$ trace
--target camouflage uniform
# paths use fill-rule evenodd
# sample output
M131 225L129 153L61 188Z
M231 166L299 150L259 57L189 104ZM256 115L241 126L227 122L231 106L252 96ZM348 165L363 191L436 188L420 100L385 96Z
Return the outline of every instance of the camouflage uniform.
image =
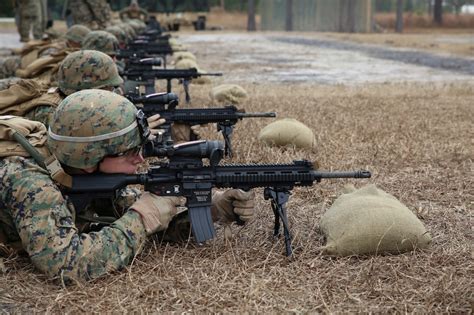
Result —
M103 29L107 27L111 18L111 9L109 5L106 0L69 0L69 8L71 11L74 24L82 24L92 29Z
M0 60L0 79L4 79L9 78L15 75L15 71L20 67L21 61L21 56L8 56L10 57L2 58Z
M140 215L133 211L125 211L121 217L108 226L93 232L81 234L79 228L75 223L78 216L73 206L62 193L59 185L51 179L50 175L31 158L16 155L0 158L0 227L8 242L21 241L22 247L28 254L36 267L51 277L60 277L66 280L76 278L91 279L121 268L129 264L142 246L146 238L146 232ZM85 90L73 94L64 99L56 110L47 141L48 147L62 164L79 169L83 169L97 164L106 156L116 154L141 145L142 141L141 133L136 123L136 107L124 98L111 92L100 90ZM138 194L128 194L116 200L120 213L134 202ZM70 142L68 137L89 137L95 135L104 135L106 139L83 142ZM100 207L104 203L99 202L92 205L87 212L109 213L110 209ZM92 102L97 106L92 109L84 112L84 106ZM37 137L45 136L47 130L40 124L40 132ZM73 126L95 126L79 130Z
M13 104L6 109L0 110L0 114L4 114L20 115L31 120L42 122L47 127L48 127L56 108L64 97L82 89L99 88L111 88L121 85L123 81L118 74L117 68L113 60L105 54L97 51L83 50L69 54L62 62L57 74L59 88L51 88L46 91L43 89L46 93L23 102ZM12 89L19 90L19 85L8 90L0 93L0 98L5 97L14 93ZM40 90L39 87L25 84L24 90L29 91L33 89ZM19 112L17 108L24 108L27 112Z
M65 199L56 183L51 179L46 171L37 165L35 161L29 158L17 157L0 158L0 226L9 242L21 241L23 249L27 252L36 268L52 277L91 279L121 268L129 264L143 244L146 238L145 229L138 213L131 211L127 212L119 219L109 226L88 234L80 234L75 224L76 216L72 205Z
M34 39L41 39L44 30L42 22L42 7L41 1L37 0L20 0L18 4L19 4L19 24L20 40L26 43L30 39L29 35L31 27L33 28L33 35Z

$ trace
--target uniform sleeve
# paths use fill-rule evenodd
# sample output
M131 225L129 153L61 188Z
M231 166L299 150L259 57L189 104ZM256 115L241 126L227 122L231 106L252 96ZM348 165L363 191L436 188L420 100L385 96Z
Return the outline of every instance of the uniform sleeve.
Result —
M48 175L36 169L30 167L26 162L18 167L11 168L7 171L2 183L8 190L3 199L7 208L11 213L12 218L21 239L23 247L29 255L34 265L41 271L52 277L61 277L66 280L73 278L91 279L122 268L130 263L132 259L142 246L146 238L144 226L138 213L130 211L110 226L99 231L86 234L79 234L74 222L72 213L58 188Z

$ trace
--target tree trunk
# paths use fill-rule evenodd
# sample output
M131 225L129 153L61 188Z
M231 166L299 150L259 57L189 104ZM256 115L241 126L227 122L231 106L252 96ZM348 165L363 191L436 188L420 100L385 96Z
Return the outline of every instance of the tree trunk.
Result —
M222 11L225 11L225 0L220 0L220 6Z
M397 33L402 33L403 31L403 0L397 0L396 23L396 28L395 29Z
M441 24L442 26L442 0L435 0L434 7L434 23L440 26Z
M293 29L293 0L286 0L286 17L285 30L288 31L292 31Z
M255 9L255 0L248 0L248 8L247 6L248 16L247 31L256 31Z

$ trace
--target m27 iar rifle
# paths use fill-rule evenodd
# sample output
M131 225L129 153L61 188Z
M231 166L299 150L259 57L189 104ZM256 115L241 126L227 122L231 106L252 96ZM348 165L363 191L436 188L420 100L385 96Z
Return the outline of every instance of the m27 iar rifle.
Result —
M167 80L167 92L170 93L171 91L171 80L176 79L181 80L185 91L186 102L190 101L189 89L189 85L191 80L202 76L222 76L222 73L201 73L195 68L188 69L158 69L142 71L139 71L131 69L126 69L123 74L128 80L142 81L146 89L150 90L154 89L154 84L155 80Z
M98 174L74 175L71 188L65 191L75 206L76 210L80 212L89 201L97 197L106 197L113 198L118 190L128 185L139 184L144 185L144 190L160 196L186 196L186 204L195 242L202 243L215 237L215 232L210 210L212 201L212 188L234 188L248 190L259 187L264 187L264 198L271 201L271 205L275 216L274 235L279 236L282 223L287 257L292 254L291 238L287 216L286 204L293 188L299 186L310 186L323 179L336 178L368 178L372 175L367 171L343 172L330 172L318 171L311 162L304 160L295 161L288 164L234 164L220 165L219 163L223 155L223 144L217 141L195 141L165 148L159 153L164 157L168 157L168 162L161 162L151 167L148 172L134 175L122 174ZM209 160L208 166L203 163L204 157ZM237 223L244 224L237 219Z
M276 117L276 112L268 112L246 113L245 111L234 106L230 106L210 108L199 108L177 109L179 102L178 96L173 93L156 93L144 96L132 95L127 95L127 98L144 112L145 116L149 117L158 114L165 119L165 123L159 127L166 131L157 142L163 142L162 139L170 139L171 135L171 125L174 123L184 124L190 126L209 124L216 123L218 131L222 132L225 145L224 156L232 156L231 136L236 123L244 118L272 118ZM146 149L144 153L147 156L154 156L153 149ZM197 140L193 132L190 135L190 140Z

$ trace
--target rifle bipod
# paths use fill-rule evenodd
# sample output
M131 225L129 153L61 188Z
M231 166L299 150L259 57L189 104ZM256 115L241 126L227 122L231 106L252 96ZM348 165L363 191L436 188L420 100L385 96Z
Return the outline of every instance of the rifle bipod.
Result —
M286 208L286 204L288 201L291 193L289 189L283 188L276 189L271 187L264 188L264 199L266 200L270 199L272 208L275 216L274 234L275 238L280 236L280 219L283 224L283 227L285 240L286 256L289 257L292 255L292 247Z

